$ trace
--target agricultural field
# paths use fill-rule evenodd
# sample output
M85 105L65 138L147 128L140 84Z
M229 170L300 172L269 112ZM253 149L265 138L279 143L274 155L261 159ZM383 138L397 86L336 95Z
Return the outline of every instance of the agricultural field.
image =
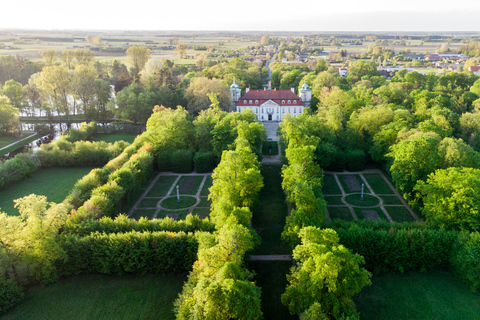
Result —
M364 173L333 173L325 174L323 191L327 206L328 217L330 220L337 219L347 220L348 221L361 219L374 220L383 219L393 222L412 222L419 219L408 205L393 187L380 170L369 170ZM362 187L363 185L364 195L361 199Z
M208 200L208 189L212 183L210 174L190 174L186 175L178 174L158 173L139 198L130 210L128 215L132 218L138 219L142 217L146 217L152 219L170 217L176 220L183 219L190 213L198 215L202 218L208 217L210 209L210 203ZM180 202L177 201L177 185L180 197Z

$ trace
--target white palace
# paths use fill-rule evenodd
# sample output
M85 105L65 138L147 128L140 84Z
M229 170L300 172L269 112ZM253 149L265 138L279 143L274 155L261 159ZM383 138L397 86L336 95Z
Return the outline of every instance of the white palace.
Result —
M283 121L284 115L289 114L294 117L303 113L305 108L310 106L311 96L312 92L308 85L305 82L300 90L299 89L300 96L295 95L294 88L290 90L281 90L271 89L271 85L269 83L269 89L265 88L262 90L251 90L247 87L245 95L241 96L241 91L237 84L234 81L230 88L232 102L235 107L236 112L241 112L245 109L251 109L255 115L257 115L259 121L274 121L278 122Z

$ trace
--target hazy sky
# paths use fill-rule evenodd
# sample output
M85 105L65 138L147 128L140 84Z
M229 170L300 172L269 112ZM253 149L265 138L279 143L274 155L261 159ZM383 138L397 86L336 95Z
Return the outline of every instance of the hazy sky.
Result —
M294 1L273 1L245 0L241 1L199 0L164 0L160 1L144 0L122 1L87 0L81 1L49 0L25 0L21 1L2 1L0 23L0 28L71 29L110 29L133 30L246 30L285 31L443 31L480 31L480 1L414 0L391 1L385 0L353 0L331 1L314 0Z

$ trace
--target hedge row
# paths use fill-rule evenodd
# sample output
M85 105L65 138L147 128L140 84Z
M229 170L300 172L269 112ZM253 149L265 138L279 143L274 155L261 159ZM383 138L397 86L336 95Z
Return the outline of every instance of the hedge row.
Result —
M39 166L38 161L32 154L23 153L17 155L12 159L8 160L3 163L0 163L0 189L4 189L14 183L22 180L25 178L30 176L38 170Z
M170 218L156 219L150 220L144 217L138 220L130 219L125 215L121 214L114 219L107 217L103 217L97 220L88 220L75 224L68 222L64 225L63 233L67 234L71 234L79 236L86 236L96 232L109 234L110 233L121 233L133 231L143 232L148 231L152 232L156 231L183 232L190 232L201 231L212 232L214 229L214 224L207 219L203 220L196 215L189 215L183 220L179 220L177 221Z
M4 314L7 311L19 303L23 297L22 287L18 285L15 281L9 279L7 280L0 278L0 315Z
M139 232L134 231L126 233L114 233L108 234L96 233L82 237L74 235L62 235L59 242L68 257L63 261L59 261L57 267L60 274L66 275L84 271L108 274L143 273L153 273L191 270L191 267L197 256L198 243L193 234L165 232Z
M188 173L192 172L195 166L197 173L203 173L212 172L218 163L215 152L202 151L195 153L194 149L183 149L172 152L158 152L156 159L157 166L160 171L171 171L177 173Z

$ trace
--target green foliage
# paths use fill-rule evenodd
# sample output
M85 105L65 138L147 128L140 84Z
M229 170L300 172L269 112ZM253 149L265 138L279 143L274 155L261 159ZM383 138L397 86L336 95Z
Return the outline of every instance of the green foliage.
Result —
M106 168L101 169L94 169L82 178L76 183L68 196L67 195L66 202L71 203L74 207L78 207L84 203L91 195L92 190L102 185L107 182L110 170Z
M4 96L0 95L0 135L15 135L19 133L19 109L14 107L10 102L9 98Z
M366 156L364 151L362 150L350 150L346 153L347 161L347 165L346 163L347 170L352 171L360 171L365 169Z
M438 225L443 228L449 229L453 228L472 231L476 231L480 230L480 169L451 167L447 169L440 169L431 174L426 182L422 181L418 181L415 190L419 192L422 197L424 205L422 210L428 222Z
M281 298L284 305L288 306L291 314L301 314L308 310L307 314L314 311L309 309L313 304L317 303L315 312L320 314L324 313L326 319L338 319L343 315L356 315L355 306L352 297L365 286L371 284L370 278L371 274L361 266L365 261L360 255L351 253L348 249L338 243L339 238L333 229L321 229L314 227L305 227L298 232L302 243L294 249L293 256L299 265L291 269L291 273L287 277L289 284Z
M328 142L320 142L317 147L317 148L315 152L315 157L318 162L320 167L323 168L327 168L335 164L336 163L335 159L338 152L338 148L333 144ZM343 172L343 167L342 170Z
M327 169L333 171L337 171L341 172L345 169L346 163L346 155L344 151L339 148L337 148L335 153L333 162L331 164Z
M173 167L171 153L167 152L158 152L156 156L156 163L158 170L163 171L173 171Z
M82 123L78 129L70 128L66 136L65 135L67 141L72 142L80 141L91 140L97 129L97 124L94 120L88 124L85 122Z
M193 160L194 156L194 151L190 149L191 150L178 150L172 153L171 156L172 171L178 173L192 173L194 164Z
M13 183L20 181L27 177L31 175L38 170L38 163L31 154L25 153L16 155L13 159L8 160L3 163L0 163L0 189L6 188Z
M182 232L176 233L160 231L154 232L147 231L143 232L132 231L124 233L94 233L81 237L71 234L60 236L61 245L66 254L66 259L57 266L60 273L65 274L70 274L84 271L111 274L140 273L155 273L173 271L189 271L196 257L197 241L193 235Z
M467 284L473 292L478 292L480 289L480 235L477 231L473 233L461 232L458 237L452 248L451 265L454 272L458 278L459 278Z
M101 211L103 215L110 216L114 216L118 211L120 207L122 197L124 196L125 192L122 187L118 185L115 181L111 181L103 185L92 190L92 197L89 201Z
M218 162L217 158L215 153L211 151L209 152L204 152L200 151L196 153L193 159L195 168L197 173L205 173L212 172L215 168Z
M22 288L15 281L11 280L4 280L0 278L0 315L4 314L7 311L18 304L22 300L23 296Z

